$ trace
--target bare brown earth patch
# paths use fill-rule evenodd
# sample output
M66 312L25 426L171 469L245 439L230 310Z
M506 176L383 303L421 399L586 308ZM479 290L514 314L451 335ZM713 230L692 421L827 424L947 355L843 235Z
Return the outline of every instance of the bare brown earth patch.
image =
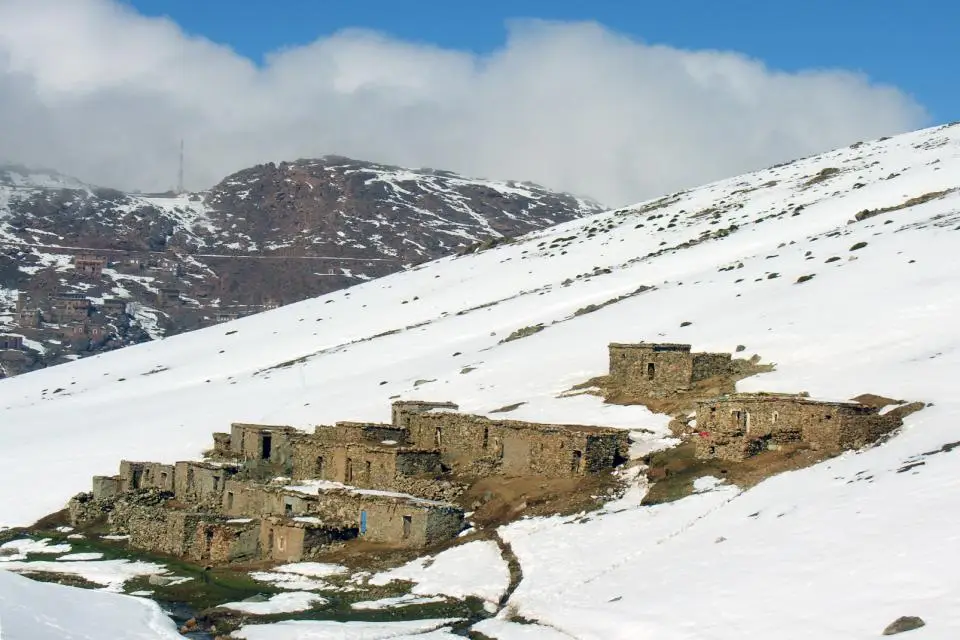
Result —
M828 453L815 451L801 443L773 451L765 451L740 462L711 459L703 460L695 457L695 444L691 439L678 446L652 454L645 459L648 466L646 473L648 479L652 484L641 504L648 505L674 501L692 494L694 481L699 478L709 476L717 477L742 489L747 489L774 475L810 466L830 457Z
M596 509L620 486L618 479L610 473L597 476L588 476L572 478L490 477L481 479L472 485L459 501L466 511L473 511L471 518L478 528L490 528L505 524L525 515L534 516L565 515Z

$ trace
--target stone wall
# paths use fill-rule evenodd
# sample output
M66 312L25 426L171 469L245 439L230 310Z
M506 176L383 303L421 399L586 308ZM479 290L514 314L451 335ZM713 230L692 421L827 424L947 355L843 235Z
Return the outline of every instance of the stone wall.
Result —
M92 492L93 498L98 500L112 498L116 497L122 493L122 484L119 476L94 476L92 480Z
M410 548L423 548L455 537L463 527L463 514L458 509L441 507L422 508L410 503L400 502L375 501L369 499L361 502L360 511L366 513L366 529L360 533L361 538L372 542Z
M181 503L193 505L201 508L214 510L219 508L223 500L223 492L226 482L239 471L238 467L231 465L225 465L191 461L180 461L175 464L175 497Z
M259 544L261 525L259 521L241 522L228 522L218 518L207 516L200 519L194 530L192 543L188 557L197 562L213 564L224 564L241 561L258 559L262 556Z
M302 515L313 511L311 505L317 501L317 497L287 490L281 487L232 480L226 482L223 498L222 511L227 517L241 517L246 516L257 517Z
M141 489L154 488L170 492L174 491L175 475L175 466L152 462L139 462L123 460L120 464L119 475L121 490L125 492Z
M221 459L229 459L239 457L237 452L233 452L231 445L231 433L215 432L213 435L213 441L214 445L211 453L214 458Z
M471 475L500 474L511 476L569 477L599 472L613 467L624 459L629 445L627 432L623 430L575 425L556 425L504 420L492 420L478 416L446 412L426 412L407 416L407 422L412 442L423 449L431 446L439 448L442 463L457 473Z
M293 478L297 480L314 479L327 480L364 488L374 488L395 491L402 477L429 474L439 474L441 470L439 452L427 451L380 444L376 445L353 442L344 444L319 441L310 437L297 439L292 446L292 466Z
M717 376L730 374L732 358L730 354L698 352L693 354L689 344L659 343L641 343L631 344L611 343L608 348L609 354L609 374L613 385L641 394L655 396L664 395L687 389L694 383Z
M817 450L834 453L868 444L899 426L899 419L879 415L875 409L855 403L818 402L797 396L753 394L739 394L697 403L697 457L741 460L764 450L795 442L802 442Z
M356 537L356 528L331 527L319 522L310 521L309 517L299 521L287 518L267 518L260 523L259 542L262 558L279 562L296 562L313 559L332 544Z
M291 442L303 433L290 426L281 426L235 423L231 425L230 440L230 447L232 451L244 460L259 460L282 466L288 464L290 460Z
M437 409L457 411L459 407L456 403L442 401L440 402L422 401L396 401L392 403L392 422L394 426L404 429L408 427L408 417Z
M341 421L332 426L317 426L314 431L314 438L325 442L341 444L352 443L381 443L386 442L401 445L406 444L406 430L395 426L391 424Z
M694 353L692 356L692 370L690 383L693 383L719 376L724 376L732 373L732 356L728 353Z

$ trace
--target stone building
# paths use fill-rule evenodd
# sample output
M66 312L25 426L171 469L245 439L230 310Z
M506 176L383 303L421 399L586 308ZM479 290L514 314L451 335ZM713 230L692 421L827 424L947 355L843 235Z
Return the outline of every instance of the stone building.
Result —
M122 460L120 464L119 473L117 477L120 493L152 488L171 493L174 491L175 466L152 462L132 461ZM94 494L98 493L95 487Z
M442 463L457 473L471 475L500 474L510 476L572 477L599 473L613 468L627 459L628 433L621 429L576 425L545 424L508 420L491 420L483 417L449 412L424 412L404 414L403 420L407 424L411 444L421 449L433 448L439 451Z
M229 441L229 450L234 457L244 461L259 461L263 464L275 465L283 467L291 463L291 442L304 433L290 426L263 425L239 423L232 423L228 441L222 434L218 443L215 437L215 447L222 447Z
M122 315L126 313L127 305L127 301L119 298L105 298L101 307L104 314L111 315Z
M23 337L18 335L0 334L0 350L23 350Z
M74 258L74 272L84 277L95 279L100 279L107 264L107 257L91 255L79 255Z
M218 508L222 502L224 489L227 481L239 471L239 466L233 465L193 461L180 461L175 464L174 485L174 493L177 500L184 503L207 507Z
M52 308L55 319L58 323L70 320L84 320L89 316L91 309L91 302L84 294L74 293L60 293L54 299Z
M38 328L41 326L42 316L39 309L22 309L17 311L17 323L22 328Z
M720 353L691 352L691 345L670 343L643 343L629 344L611 343L608 348L609 354L609 375L614 385L645 395L658 396L686 390L696 383L713 377L731 373L732 355Z
M123 461L117 476L93 478L92 492L76 495L68 507L75 527L104 517L112 531L129 533L132 546L207 563L222 563L242 559L296 561L314 558L329 546L357 538L397 548L425 548L455 538L464 527L464 511L449 501L466 487L459 480L492 474L539 477L576 477L608 471L626 459L628 438L626 430L574 425L556 425L484 418L456 413L453 402L394 402L392 423L346 422L317 426L312 434L287 426L233 423L229 433L215 433L210 462L180 461L175 464Z
M804 443L814 449L836 454L842 450L859 448L875 441L901 425L901 418L890 415L880 415L877 409L853 402L829 402L812 400L802 396L782 394L740 393L697 403L696 420L697 428L696 455L701 458L715 458L738 461L765 450L792 443Z
M263 559L279 562L298 562L311 559L333 544L351 539L356 537L356 530L326 523L315 517L304 516L289 518L269 517L260 522L259 540L260 554Z

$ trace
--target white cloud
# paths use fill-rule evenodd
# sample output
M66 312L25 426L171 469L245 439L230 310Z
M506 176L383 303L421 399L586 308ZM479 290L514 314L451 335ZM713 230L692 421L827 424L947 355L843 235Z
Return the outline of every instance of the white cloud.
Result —
M187 139L187 187L209 187L228 173L257 163L332 153L411 166L431 166L479 176L530 180L618 205L864 139L903 131L926 124L925 110L895 88L874 84L863 76L835 69L783 74L736 53L682 50L636 42L591 23L509 23L507 43L487 57L409 43L371 32L347 30L308 45L272 53L261 68L226 47L187 34L169 20L144 17L112 0L0 0L0 157L26 164L48 166L93 182L123 188L166 189L176 181L179 137Z

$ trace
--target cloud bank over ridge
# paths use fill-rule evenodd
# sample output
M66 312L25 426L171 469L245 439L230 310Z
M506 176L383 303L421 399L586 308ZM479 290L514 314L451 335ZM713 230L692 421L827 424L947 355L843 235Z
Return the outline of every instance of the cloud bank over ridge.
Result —
M482 177L528 180L589 196L616 206L864 139L901 132L927 124L925 109L900 91L844 70L777 71L735 52L682 50L635 41L592 23L511 22L504 46L484 56L407 42L364 30L345 30L307 45L274 52L261 67L226 47L186 33L170 20L145 17L114 0L0 0L0 160L51 167L94 183L128 189L168 189L176 183L179 140L187 141L186 187L207 188L230 172L258 163L334 154L416 167L430 166Z

